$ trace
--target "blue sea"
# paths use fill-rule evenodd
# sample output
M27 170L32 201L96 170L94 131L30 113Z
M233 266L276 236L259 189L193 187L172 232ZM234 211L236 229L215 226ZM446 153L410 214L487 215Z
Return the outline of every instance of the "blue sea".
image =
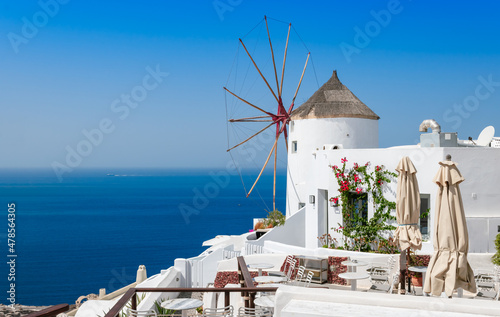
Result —
M186 258L196 256L203 251L202 242L220 234L242 234L252 228L252 219L265 216L272 207L272 174L264 174L259 182L257 190L247 199L240 175L231 175L225 170L165 170L143 169L79 169L65 175L61 183L52 171L36 170L0 170L0 195L3 218L0 222L0 247L4 258L0 267L1 303L10 304L9 298L10 283L15 283L15 302L24 305L52 305L62 303L74 303L79 296L93 293L98 294L100 288L106 288L108 293L134 282L138 265L146 265L148 277L174 265L174 258ZM15 230L15 246L10 253L7 236L9 203L15 204ZM286 174L279 171L277 178L277 209L285 211L285 196ZM7 262L15 258L14 276L16 281L9 281L9 275L12 271Z

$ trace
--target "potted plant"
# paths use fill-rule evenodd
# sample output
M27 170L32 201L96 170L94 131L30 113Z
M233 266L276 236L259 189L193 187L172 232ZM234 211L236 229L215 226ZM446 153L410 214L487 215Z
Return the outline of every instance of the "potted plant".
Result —
M409 262L409 266L422 266L427 267L430 259L430 255L416 255L414 251L410 250ZM414 286L421 287L422 285L422 273L409 271L408 274L412 279L412 283Z
M264 228L271 228L284 225L286 220L286 216L278 210L274 210L269 212L267 217L264 221Z

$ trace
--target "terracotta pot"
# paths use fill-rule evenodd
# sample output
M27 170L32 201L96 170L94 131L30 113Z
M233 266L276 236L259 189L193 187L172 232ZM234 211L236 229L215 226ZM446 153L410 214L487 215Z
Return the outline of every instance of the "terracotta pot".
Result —
M260 222L256 223L256 224L254 228L254 230L262 229L264 228L264 224L263 222Z
M412 277L411 281L414 286L418 287L422 287L422 277Z

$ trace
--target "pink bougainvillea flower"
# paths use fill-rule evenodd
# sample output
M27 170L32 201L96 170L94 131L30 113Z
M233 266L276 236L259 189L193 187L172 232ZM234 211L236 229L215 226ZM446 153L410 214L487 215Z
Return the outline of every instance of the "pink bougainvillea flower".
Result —
M334 170L338 169L338 167L339 166L335 165L332 167Z
M376 171L380 171L381 169L381 167L377 165L376 167Z
M364 164L366 165L364 166L369 166L370 162L368 162Z
M360 166L356 163L354 163L354 169L356 169L356 171L359 167Z
M341 159L341 163L346 163L348 160L347 161L346 157L345 157Z
M338 204L338 198L333 198L333 202L334 204Z
M356 188L356 191L359 195L362 191L362 189L360 188Z

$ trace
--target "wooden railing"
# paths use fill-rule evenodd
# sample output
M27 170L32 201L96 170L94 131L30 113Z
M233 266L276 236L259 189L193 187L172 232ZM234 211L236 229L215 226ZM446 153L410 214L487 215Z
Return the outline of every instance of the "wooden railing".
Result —
M56 316L60 313L61 313L65 312L69 310L69 305L67 304L58 304L60 305L55 305L39 311L35 312L33 312L25 316L26 317L49 317Z
M114 317L118 316L121 310L130 302L130 309L137 309L137 293L156 292L166 293L179 292L224 292L224 298L225 306L230 306L230 293L236 292L240 292L245 301L245 307L249 307L254 308L254 301L256 292L275 292L278 287L255 287L243 257L237 257L238 267L238 272L241 288L133 288L129 289L115 305L111 309L104 317Z

